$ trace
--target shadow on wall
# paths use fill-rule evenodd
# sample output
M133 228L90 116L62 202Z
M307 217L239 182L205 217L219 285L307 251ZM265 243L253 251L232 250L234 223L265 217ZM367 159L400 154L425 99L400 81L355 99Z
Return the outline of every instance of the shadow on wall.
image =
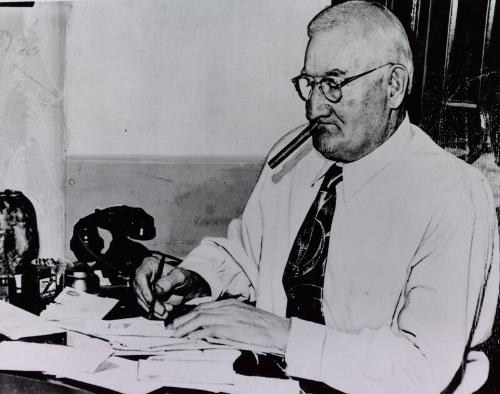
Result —
M109 159L94 157L68 157L66 168L66 184L65 251L68 258L75 259L69 248L69 243L74 225L78 219L91 213L97 208L104 208L115 205L126 205L140 207L154 217L157 234L154 240L143 242L147 247L183 257L206 236L225 236L230 220L240 216L257 178L263 163L263 158L201 158L197 157L187 158L162 157L158 158L117 157Z

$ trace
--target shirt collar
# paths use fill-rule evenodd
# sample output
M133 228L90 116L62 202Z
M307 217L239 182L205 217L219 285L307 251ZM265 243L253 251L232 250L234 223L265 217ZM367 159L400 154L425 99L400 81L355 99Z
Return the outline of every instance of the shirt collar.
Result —
M343 193L344 201L347 201L379 172L396 159L397 156L406 148L412 137L412 132L408 116L407 114L403 121L391 137L380 146L367 155L356 161L351 163L336 163L325 158L322 166L320 170L314 178L312 184L313 185L324 176L329 167L333 164L343 167Z

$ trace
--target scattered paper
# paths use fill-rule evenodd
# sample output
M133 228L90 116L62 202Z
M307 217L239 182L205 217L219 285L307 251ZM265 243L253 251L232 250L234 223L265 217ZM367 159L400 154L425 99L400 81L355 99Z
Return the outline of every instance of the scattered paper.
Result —
M161 356L139 361L138 380L145 382L157 382L165 386L203 390L214 392L222 392L230 394L300 394L300 387L297 381L290 379L281 379L239 375L233 371L233 364L240 352L233 349L217 349L217 350L169 352Z
M232 340L227 339L223 339L210 337L211 338L206 338L206 341L215 344L223 345L237 349L242 350L247 350L255 353L262 354L270 354L283 355L284 351L277 348L261 346L257 345L249 344Z
M269 378L254 376L237 375L233 385L225 389L227 394L266 394L270 393L275 394L297 394L302 393L298 381L290 379L285 379Z
M143 381L152 381L168 385L175 382L196 383L230 384L234 382L236 373L234 372L232 362L208 361L184 360L173 360L158 358L139 360L138 380Z
M67 334L67 346L75 348L86 349L87 351L91 351L95 348L103 348L112 349L110 344L108 341L77 332L73 331L69 331Z
M100 320L118 303L117 299L101 297L83 292L67 286L46 309L39 315L46 320L61 322L70 322L74 324L78 322L85 322L91 320Z
M132 318L112 320L92 320L86 322L86 332L87 332L95 336L138 336L161 337L171 337L173 332L171 329L166 329L163 321L149 320L142 317L138 317L136 318Z
M53 324L47 322L39 317L4 301L0 301L0 333L11 339L16 340L22 338L48 335L65 332Z
M118 351L134 351L138 352L142 351L146 352L153 352L179 350L196 350L205 349L228 348L228 345L214 344L201 340L197 341L185 338L165 337L156 337L124 336L102 336L102 338L108 340L114 349Z
M98 367L101 364L111 356L112 350L108 347L93 348L92 351L83 348L79 349L61 345L42 344L18 341L5 341L0 343L0 370L31 371L39 371L55 375L67 372L94 372Z
M283 353L277 349L267 348L214 338L195 340L172 337L173 330L166 329L162 321L153 321L142 318L134 318L105 321L101 319L117 304L118 300L100 297L67 287L41 315L44 319L72 331L68 336L68 342L71 346L48 345L20 342L0 342L0 370L39 371L129 394L143 394L167 386L237 394L280 393L300 393L297 381L243 376L234 373L233 364L241 352L237 349L248 350L258 353ZM5 330L18 337L27 336L21 329L32 330L38 326L23 320L14 325L15 319L5 318ZM42 334L39 330L35 335L44 335L61 331L43 320L22 310L23 318L35 318L52 329ZM109 356L113 355L153 355L147 360L134 361ZM10 304L0 305L0 312L5 309L4 315L9 316Z
M195 350L191 350L173 351L165 352L162 356L158 357L150 357L149 359L165 360L204 361L213 361L234 363L241 354L239 350L227 348L228 349L217 349Z
M116 357L112 357L99 367L97 371L93 373L67 373L58 376L86 383L113 390L125 394L142 394L151 392L162 387L162 383L148 382L142 382L137 380L137 376L138 362Z
M103 318L119 301L112 298L105 298L83 292L67 286L56 298L53 303L49 304L46 309L39 315L44 319L52 322L63 329L85 333L87 321L98 320Z

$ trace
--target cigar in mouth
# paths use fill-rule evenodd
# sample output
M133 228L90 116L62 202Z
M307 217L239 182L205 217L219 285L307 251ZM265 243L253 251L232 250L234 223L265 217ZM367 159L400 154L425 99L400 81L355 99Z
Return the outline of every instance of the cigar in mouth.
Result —
M269 160L268 164L271 169L274 169L286 159L296 150L311 136L311 132L318 126L318 122L312 122L307 126L291 141L281 150L274 156Z

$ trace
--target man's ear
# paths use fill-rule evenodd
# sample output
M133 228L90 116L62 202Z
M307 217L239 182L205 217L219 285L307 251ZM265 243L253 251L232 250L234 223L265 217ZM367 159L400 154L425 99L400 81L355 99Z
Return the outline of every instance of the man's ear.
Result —
M406 94L408 83L408 73L405 67L401 65L394 65L388 80L388 100L389 106L393 109L399 108Z

